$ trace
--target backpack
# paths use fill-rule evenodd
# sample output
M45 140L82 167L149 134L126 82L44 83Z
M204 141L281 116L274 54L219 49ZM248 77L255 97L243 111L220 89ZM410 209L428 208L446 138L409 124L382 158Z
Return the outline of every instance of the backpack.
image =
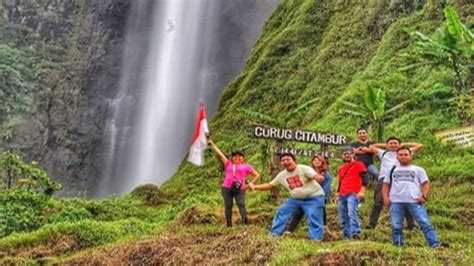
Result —
M389 180L390 181L389 183L391 189L392 183L392 176L394 171L397 166L395 165L391 168L389 176Z

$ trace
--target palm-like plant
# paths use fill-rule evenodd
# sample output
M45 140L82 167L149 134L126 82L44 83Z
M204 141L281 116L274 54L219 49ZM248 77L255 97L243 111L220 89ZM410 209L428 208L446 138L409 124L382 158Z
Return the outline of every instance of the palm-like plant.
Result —
M382 88L376 89L368 85L365 90L363 99L365 103L361 104L357 104L347 101L341 101L347 108L342 110L343 114L344 113L363 118L365 120L364 125L371 125L374 133L374 139L378 142L382 141L383 136L384 132L384 123L387 116L402 108L405 104L409 102L408 100L401 103L385 111L385 106L386 102L385 97L385 92Z
M471 72L468 69L473 67L474 34L462 22L457 12L452 7L448 6L444 9L445 22L444 27L436 29L433 39L420 32L409 28L405 28L406 32L415 39L415 49L404 55L417 62L406 66L402 69L410 69L422 65L430 65L434 67L442 67L447 68L453 71L455 82L454 86L456 94L454 98L457 102L461 112L461 120L463 124L469 123L469 114L467 111L473 98L469 93Z

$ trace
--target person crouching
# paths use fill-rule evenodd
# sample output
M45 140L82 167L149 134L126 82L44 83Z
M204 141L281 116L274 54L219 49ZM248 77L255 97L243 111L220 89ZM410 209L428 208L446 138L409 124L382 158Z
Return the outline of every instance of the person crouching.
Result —
M301 211L305 214L308 220L308 235L311 240L322 240L324 232L323 218L324 200L324 192L319 183L323 183L324 179L324 175L318 175L312 167L297 164L294 155L289 153L285 153L280 156L280 162L284 169L269 183L257 185L249 184L250 189L255 190L270 190L282 186L286 187L290 193L290 198L278 208L276 213L273 219L270 234L274 236L281 236L285 230L287 224L290 219L296 212Z

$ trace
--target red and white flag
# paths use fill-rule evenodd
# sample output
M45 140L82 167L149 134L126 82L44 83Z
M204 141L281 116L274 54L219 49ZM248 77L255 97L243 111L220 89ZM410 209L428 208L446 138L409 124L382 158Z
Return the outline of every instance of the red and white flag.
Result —
M193 139L189 154L188 161L198 166L204 165L204 152L207 146L207 136L209 132L208 127L205 110L204 104L201 104L199 108Z

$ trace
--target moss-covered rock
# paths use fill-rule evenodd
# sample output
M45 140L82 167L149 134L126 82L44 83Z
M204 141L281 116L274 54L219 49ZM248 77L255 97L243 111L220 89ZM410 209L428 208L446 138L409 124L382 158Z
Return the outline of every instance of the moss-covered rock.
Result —
M146 184L137 187L130 192L130 195L137 198L142 200L147 204L151 206L156 206L166 202L166 196L156 185L152 184Z

